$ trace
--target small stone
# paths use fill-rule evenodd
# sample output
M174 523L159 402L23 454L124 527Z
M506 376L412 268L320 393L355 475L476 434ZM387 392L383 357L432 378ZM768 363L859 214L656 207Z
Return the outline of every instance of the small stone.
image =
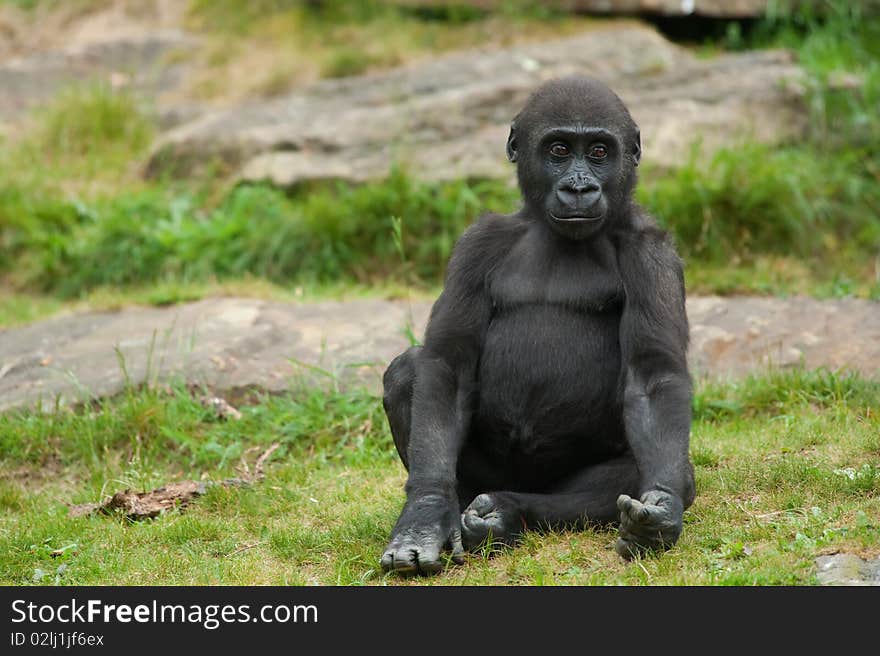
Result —
M789 347L783 350L780 364L792 365L797 364L800 362L803 356L803 352L799 348L793 347Z
M821 339L813 333L807 331L801 332L801 341L804 345L809 346L815 345L821 341Z
M854 554L844 553L822 556L816 559L819 581L824 585L879 586L880 586L880 557L866 560Z
M231 405L224 399L217 397L203 397L200 401L203 406L212 409L216 414L218 418L226 420L238 420L242 418L242 413Z
M833 90L854 90L862 88L865 82L864 76L847 71L838 70L831 73L828 78L828 87Z

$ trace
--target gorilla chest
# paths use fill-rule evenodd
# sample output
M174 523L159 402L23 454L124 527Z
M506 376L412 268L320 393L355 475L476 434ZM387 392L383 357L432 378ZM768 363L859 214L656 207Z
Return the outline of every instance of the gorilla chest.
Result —
M541 439L582 438L585 433L600 430L599 424L613 423L619 413L617 390L621 367L619 328L623 297L622 284L615 268L589 258L562 258L538 266L530 259L507 262L496 270L488 286L493 304L493 315L484 340L479 369L479 414L482 422L500 437L505 434L538 448Z

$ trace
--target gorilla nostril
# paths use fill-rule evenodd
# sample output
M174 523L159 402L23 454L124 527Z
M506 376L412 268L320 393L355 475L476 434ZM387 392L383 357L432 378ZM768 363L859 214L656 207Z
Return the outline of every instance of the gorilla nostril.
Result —
M567 193L578 195L588 194L598 192L600 189L599 185L595 182L586 180L569 180L564 184L562 185L560 190Z

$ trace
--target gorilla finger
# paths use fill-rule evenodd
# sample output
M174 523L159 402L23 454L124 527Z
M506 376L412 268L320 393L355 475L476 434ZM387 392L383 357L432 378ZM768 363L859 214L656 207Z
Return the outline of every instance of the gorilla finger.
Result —
M662 507L670 507L674 502L674 497L668 493L661 490L650 490L641 497L644 504Z
M415 550L404 548L400 549L390 549L384 554L381 562L385 571L393 571L400 574L408 574L417 572L417 564L412 556Z
M433 547L429 547L426 549L421 549L415 548L411 550L413 560L417 569L420 574L436 574L443 570L443 564L440 557L440 550Z
M443 563L438 560L434 561L434 560L423 562L420 559L418 567L418 573L421 575L432 575L439 574L443 569Z
M623 558L627 560L631 560L642 554L644 552L644 548L637 543L626 539L620 536L615 543L615 551Z
M453 561L454 562L459 565L464 563L464 549L462 539L462 532L457 529L453 531L451 542L452 552L451 556Z
M645 505L638 501L637 500L634 504L634 515L637 520L641 522L644 522L650 518L652 513L651 508ZM639 504L637 507L635 504Z
M649 518L650 511L641 501L627 497L623 504L622 513L628 516L628 518L635 522L642 522Z
M492 511L495 507L495 502L489 494L484 493L477 496L469 505L465 512L472 511L479 515L482 515Z
M462 517L462 537L464 546L468 549L475 549L484 543L488 537L490 528L488 522L473 513L466 513Z
M466 532L484 532L488 530L488 523L486 519L478 514L475 510L468 509L461 515L462 530Z

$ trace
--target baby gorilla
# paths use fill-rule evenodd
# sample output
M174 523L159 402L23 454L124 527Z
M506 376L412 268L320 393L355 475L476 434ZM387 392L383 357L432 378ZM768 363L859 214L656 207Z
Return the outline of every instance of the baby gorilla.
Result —
M423 346L411 348L393 361L384 375L384 404L397 450L408 472L407 500L380 562L384 570L424 574L440 572L444 550L460 563L464 551L490 540L511 545L525 529L619 523L618 553L627 558L647 550L670 548L681 534L683 512L694 500L693 470L688 458L692 387L686 361L688 331L681 261L664 233L632 198L641 151L639 131L619 97L598 81L577 77L548 82L535 92L512 123L506 154L516 165L524 206L513 215L483 215L459 238L449 264L444 290L433 306Z

